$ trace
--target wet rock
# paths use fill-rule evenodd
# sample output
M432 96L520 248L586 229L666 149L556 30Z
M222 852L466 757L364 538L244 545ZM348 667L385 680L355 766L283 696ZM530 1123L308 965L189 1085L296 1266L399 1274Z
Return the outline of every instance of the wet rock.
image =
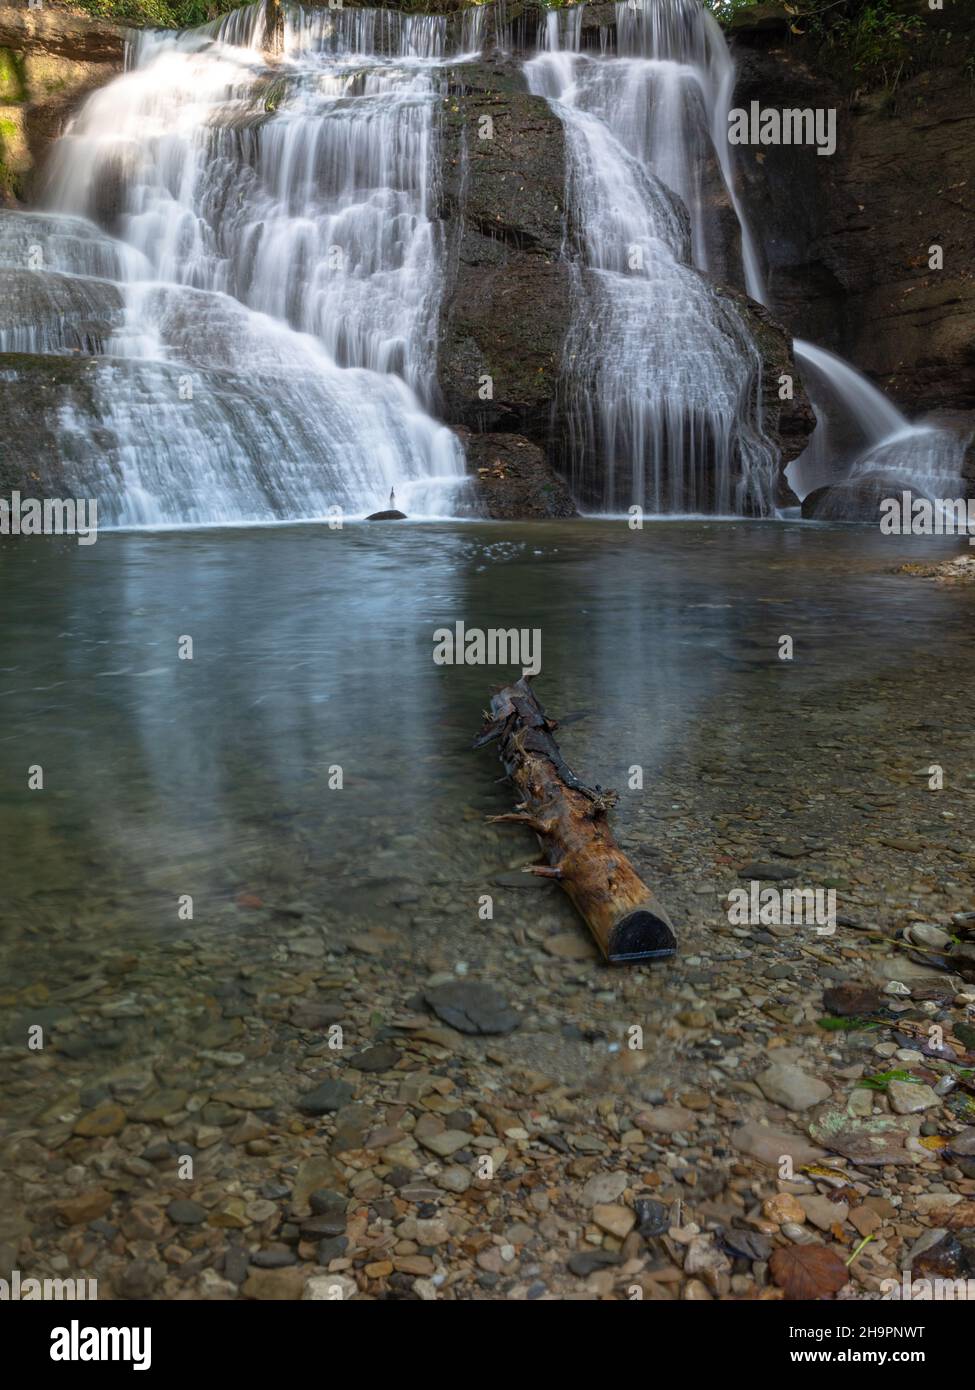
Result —
M923 923L917 923L909 927L906 934L910 941L917 945L939 952L951 948L951 938L947 933L932 925Z
M615 1202L623 1193L629 1184L630 1179L625 1172L596 1173L586 1181L581 1193L581 1202L588 1207Z
M322 1115L338 1111L352 1100L354 1089L350 1084L336 1079L329 1079L302 1095L299 1099L297 1108L304 1113L312 1115Z
M851 1117L845 1109L825 1107L810 1126L810 1135L831 1150L861 1164L877 1166L911 1164L916 1159L905 1147L907 1139L916 1136L921 1123L913 1116L896 1117L883 1115L866 1118Z
M190 1199L177 1199L171 1200L166 1209L166 1214L170 1221L177 1225L197 1225L206 1222L208 1214L207 1209L197 1202Z
M604 1204L596 1203L592 1209L592 1217L598 1227L604 1231L620 1240L624 1240L633 1228L637 1219L633 1210L617 1204Z
M897 1080L893 1080L888 1083L887 1093L891 1106L898 1115L914 1114L940 1105L941 1101L932 1088L927 1084Z
M770 881L790 880L799 876L799 870L785 864L757 861L749 861L737 870L738 877L749 880Z
M464 1033L492 1035L511 1033L521 1024L521 1016L511 1009L503 995L490 984L471 981L453 981L424 990L424 998L427 1004L442 1021Z
M402 1056L399 1050L388 1044L379 1044L349 1058L349 1066L363 1072L384 1072L394 1069Z
M261 1269L278 1269L291 1267L297 1263L297 1257L294 1252L286 1248L270 1248L253 1253L250 1263L254 1266Z
M636 1198L634 1202L634 1209L638 1225L638 1229L641 1236L648 1238L664 1234L669 1228L671 1223L667 1206L659 1200L647 1198Z
M690 1110L680 1106L661 1105L639 1112L634 1118L635 1126L646 1133L672 1134L686 1131L695 1127L699 1122L698 1116Z
M569 1258L567 1264L570 1271L579 1277L587 1277L595 1271L604 1268L614 1267L622 1263L622 1258L620 1254L604 1250L587 1250L573 1253Z
M446 1130L441 1132L418 1137L421 1144L439 1157L445 1158L470 1145L474 1138L469 1132L454 1130Z
M264 1269L252 1268L242 1288L243 1297L263 1301L279 1301L298 1300L302 1298L306 1280L305 1272L300 1268Z
M694 1236L688 1245L684 1266L685 1274L698 1277L714 1292L723 1293L731 1272L731 1261L715 1242L713 1234Z
M136 1260L122 1269L113 1282L118 1297L124 1300L144 1300L153 1298L165 1278L165 1267L156 1261Z
M330 1003L323 1003L307 1001L300 1001L292 1006L289 1015L291 1022L298 1028L311 1031L325 1029L347 1018L349 1010L341 1005Z
M824 990L823 999L824 1008L829 1015L840 1017L860 1017L874 1014L884 1007L885 1002L879 989L853 982L843 982Z
M108 1137L121 1132L126 1122L126 1114L122 1107L113 1103L104 1103L80 1117L74 1127L74 1133L83 1137Z
M338 1213L344 1217L349 1200L339 1192L324 1187L313 1191L309 1194L308 1203L313 1214L318 1215Z
M802 1194L798 1200L807 1220L821 1230L829 1231L834 1224L841 1224L846 1220L849 1213L849 1205L845 1202L833 1202L828 1197L818 1194Z
M442 296L438 372L446 420L474 431L511 432L545 445L559 380L563 345L571 316L570 272L561 254L566 182L565 133L561 122L543 98L528 94L516 64L498 66L477 62L453 70L449 75L452 97L444 112L441 147L444 210L447 217L449 272ZM478 139L478 121L486 109L492 114L494 139ZM478 382L486 373L492 380L491 400L479 398Z
M185 1090L174 1088L165 1088L155 1092L132 1107L131 1115L134 1120L145 1123L160 1121L171 1115L177 1114L185 1108L189 1093Z
M97 1188L84 1191L59 1202L56 1207L57 1214L67 1225L80 1225L85 1224L105 1215L112 1205L112 1195L104 1189Z
M792 1158L795 1167L818 1161L826 1157L825 1150L810 1143L801 1136L771 1128L753 1120L732 1131L731 1141L735 1148L769 1166L778 1167L783 1156L788 1155Z
M790 1064L774 1064L757 1077L757 1084L767 1098L774 1103L794 1112L802 1112L827 1099L831 1093L831 1088L825 1083L809 1076L798 1067Z
M462 428L457 431L464 445L477 513L497 520L519 519L567 518L577 515L575 503L567 486L551 467L540 447L521 435L500 433L476 434ZM583 959L594 953L589 949L585 954L565 958ZM546 941L545 948L551 954L557 954ZM570 938L585 944L585 936Z

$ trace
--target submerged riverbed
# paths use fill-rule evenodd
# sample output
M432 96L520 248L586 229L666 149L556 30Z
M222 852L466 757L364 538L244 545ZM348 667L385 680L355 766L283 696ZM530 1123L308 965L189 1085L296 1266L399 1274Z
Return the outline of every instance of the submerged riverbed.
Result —
M396 1152L327 1178L369 1203L400 1160L404 1072L437 1073L464 1112L452 1129L474 1128L465 1091L515 1109L525 1075L546 1078L570 1106L565 1203L574 1202L571 1173L632 1133L627 1152L651 1187L656 1140L638 1147L630 1109L692 1093L719 1098L684 1151L711 1199L729 1175L716 1144L732 1119L747 1121L755 1097L733 1095L771 1037L812 1052L820 1068L856 1063L859 1034L809 1040L830 962L864 979L887 949L861 932L913 918L939 924L972 907L973 593L892 572L899 563L952 556L957 542L883 538L874 532L787 524L678 522L632 530L609 521L532 525L442 524L101 534L95 547L30 539L0 545L0 584L18 599L1 614L0 826L6 861L3 934L4 1112L17 1156L18 1190L1 1235L88 1260L122 1289L145 1239L64 1228L31 1176L52 1162L70 1191L104 1187L123 1208L183 1191L159 1157L188 1145L198 1156L204 1200L256 1202L332 1141L293 1108L302 1086L341 1075ZM522 875L535 843L521 828L484 824L512 803L491 750L469 751L490 689L514 672L433 663L433 630L456 623L541 630L542 670L535 687L550 713L563 718L562 751L579 775L619 789L618 838L675 917L682 954L665 967L608 971L558 888ZM799 885L835 887L844 928L825 950L801 928L767 934L732 929L720 903L750 860L799 867ZM152 1256L156 1280L228 1279L226 1241L277 1248L283 1208L204 1228L205 1239L177 1241L160 1215L158 1246L175 1242L186 1257ZM523 1020L509 1036L473 1040L424 1018L423 988L445 976L496 984ZM638 1067L616 1073L621 1037L636 1018L648 1036ZM355 1052L395 1036L408 1049L356 1070ZM25 1029L39 1022L48 1034L43 1051L24 1053ZM345 1050L330 1052L322 1028L341 1019ZM396 1272L424 1278L437 1264L415 1240L420 1265ZM565 1225L532 1250L572 1245ZM234 1141L227 1126L251 1114L254 1127ZM944 790L929 789L930 765L944 767ZM44 790L28 789L28 768L41 766ZM493 919L478 916L483 895L493 898ZM613 1092L622 1111L605 1132Z

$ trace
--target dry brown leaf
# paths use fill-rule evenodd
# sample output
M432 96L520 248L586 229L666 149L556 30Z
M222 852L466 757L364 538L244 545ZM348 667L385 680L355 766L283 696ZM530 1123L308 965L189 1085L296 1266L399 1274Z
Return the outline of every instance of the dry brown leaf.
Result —
M770 1269L775 1283L783 1289L786 1298L791 1301L813 1301L835 1293L849 1281L849 1275L844 1263L834 1251L822 1245L800 1245L774 1250L770 1260Z
M934 1213L938 1218L937 1224L948 1229L964 1229L975 1226L975 1200L967 1200Z

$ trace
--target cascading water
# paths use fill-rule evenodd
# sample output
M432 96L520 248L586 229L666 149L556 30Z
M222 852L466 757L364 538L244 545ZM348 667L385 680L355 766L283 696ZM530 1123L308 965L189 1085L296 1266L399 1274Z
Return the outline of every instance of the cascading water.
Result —
M966 442L964 435L930 425L912 424L894 404L841 357L797 339L793 350L807 371L810 391L816 402L817 428L807 449L787 469L791 487L802 498L825 486L831 489L825 498L816 499L816 518L835 520L858 519L884 497L907 492L936 501L964 496L968 489L962 474Z
M576 234L574 318L563 369L568 453L574 490L589 506L613 512L637 503L654 512L706 512L764 515L774 512L777 458L761 429L761 359L733 299L706 279L713 230L705 216L704 178L723 184L720 145L713 138L721 101L727 99L727 51L715 22L695 0L646 0L615 6L617 51L589 52L579 47L585 7L547 16L544 49L526 67L530 90L546 97L565 125L568 148L568 203Z
M434 387L440 248L433 213L438 65L447 60L446 20L363 10L286 8L277 45L270 44L263 4L183 35L147 33L133 43L126 73L90 98L54 151L47 188L48 215L10 215L0 227L0 264L21 266L24 237L41 246L43 276L34 267L33 327L12 325L0 345L8 351L104 353L73 372L61 414L65 470L81 495L96 487L101 517L108 524L252 521L320 516L336 504L355 515L385 506L391 489L410 514L454 511L464 468L457 438L427 414ZM477 37L469 23L460 42Z

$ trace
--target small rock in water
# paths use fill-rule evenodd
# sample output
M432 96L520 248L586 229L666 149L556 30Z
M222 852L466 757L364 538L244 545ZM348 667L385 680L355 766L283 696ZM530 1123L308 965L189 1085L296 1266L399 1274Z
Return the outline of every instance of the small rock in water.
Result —
M177 1199L172 1200L167 1206L166 1213L170 1221L177 1225L195 1225L204 1223L207 1219L207 1210L199 1203L189 1199Z
M297 1108L308 1115L321 1115L337 1111L350 1102L354 1093L353 1087L347 1083L336 1080L328 1080L300 1097Z
M936 926L925 923L914 923L906 930L906 935L913 944L939 952L947 950L951 945L951 939L948 934Z
M580 1277L586 1277L596 1270L607 1267L619 1265L622 1261L621 1255L605 1250L578 1251L571 1255L567 1263L570 1271Z
M792 879L799 876L799 870L784 864L777 864L758 861L750 861L739 868L737 872L739 878L762 881L775 881Z
M589 1207L616 1202L625 1190L630 1179L625 1172L612 1172L610 1173L598 1173L589 1178L582 1190L581 1197L582 1204Z
M897 1080L893 1080L888 1083L887 1093L891 1106L896 1113L903 1115L921 1112L940 1104L940 1099L929 1085L922 1083Z
M757 1084L769 1101L795 1112L801 1112L830 1097L831 1089L827 1084L809 1076L797 1066L776 1063L757 1076Z
M382 1072L392 1070L400 1060L400 1052L390 1044L379 1044L349 1058L349 1066L363 1072Z
M461 1032L472 1034L506 1034L516 1030L522 1018L510 1008L505 998L491 985L480 982L458 980L428 988L424 993L425 1002L441 1020Z

